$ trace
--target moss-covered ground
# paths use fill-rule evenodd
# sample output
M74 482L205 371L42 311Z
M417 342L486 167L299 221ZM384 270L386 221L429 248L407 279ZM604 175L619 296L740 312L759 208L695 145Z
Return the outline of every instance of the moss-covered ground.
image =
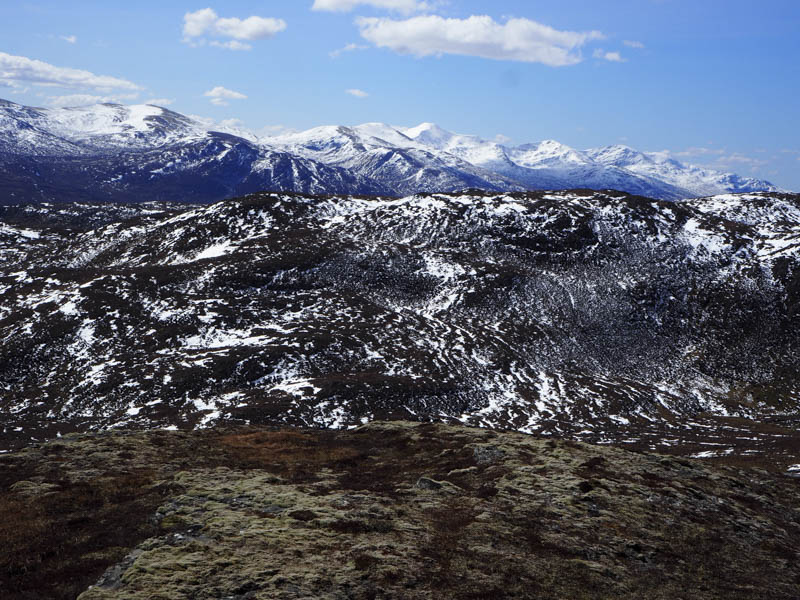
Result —
M758 469L744 469L655 454L485 430L429 424L377 422L349 431L223 429L192 432L126 432L64 437L55 442L0 457L0 598L7 599L77 598L82 600L143 599L380 598L501 598L796 599L800 591L800 480Z

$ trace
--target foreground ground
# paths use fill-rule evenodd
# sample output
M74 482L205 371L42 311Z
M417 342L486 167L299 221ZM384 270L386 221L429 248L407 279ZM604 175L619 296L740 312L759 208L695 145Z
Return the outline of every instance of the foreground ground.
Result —
M9 600L55 598L107 599L410 598L727 598L797 598L800 583L800 481L782 474L626 450L471 428L378 421L351 431L222 429L187 432L159 431L71 435L42 446L0 456L0 597Z

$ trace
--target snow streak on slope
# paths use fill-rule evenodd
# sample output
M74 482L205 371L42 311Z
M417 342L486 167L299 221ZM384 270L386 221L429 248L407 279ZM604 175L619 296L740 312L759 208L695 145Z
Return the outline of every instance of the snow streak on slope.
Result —
M798 196L771 194L730 195L671 204L617 193L562 192L504 194L420 194L401 199L260 194L203 207L145 204L142 209L75 205L21 207L1 211L3 263L0 272L0 384L6 433L19 426L34 436L75 428L120 425L196 426L220 419L346 427L373 418L437 418L530 432L569 434L603 440L681 428L711 417L775 418L795 412L800 394L797 365L800 261Z

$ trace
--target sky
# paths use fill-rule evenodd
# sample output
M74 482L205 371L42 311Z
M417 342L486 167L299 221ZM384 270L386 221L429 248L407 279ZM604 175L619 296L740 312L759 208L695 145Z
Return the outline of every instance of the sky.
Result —
M516 144L552 139L579 149L622 143L643 151L668 151L682 161L769 180L785 189L800 190L800 7L798 0L367 0L169 1L11 1L0 6L0 98L35 106L72 106L97 102L154 103L182 113L240 125L265 135L323 125L383 122L402 127L433 121L448 130Z

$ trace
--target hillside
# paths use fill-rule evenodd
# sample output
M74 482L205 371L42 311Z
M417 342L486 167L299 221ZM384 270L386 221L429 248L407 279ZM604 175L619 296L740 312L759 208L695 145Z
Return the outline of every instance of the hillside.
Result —
M260 194L203 207L152 203L133 206L76 204L27 205L1 211L0 362L2 446L11 448L74 431L103 428L198 427L222 422L343 428L378 419L440 420L701 456L735 455L756 463L766 454L779 467L799 463L797 437L800 204L797 196L774 194L721 196L675 203L610 192L577 191L552 193L421 195L400 199Z
M5 600L78 597L82 600L321 598L593 599L597 598L794 599L800 582L800 480L688 460L486 430L395 422L373 423L348 432L239 429L187 433L159 431L70 437L0 458L0 592Z

